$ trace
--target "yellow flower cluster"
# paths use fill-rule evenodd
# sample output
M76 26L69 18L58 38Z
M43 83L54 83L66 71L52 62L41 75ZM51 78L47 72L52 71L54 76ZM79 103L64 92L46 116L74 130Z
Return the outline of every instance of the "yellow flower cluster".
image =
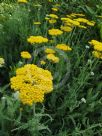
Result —
M83 17L86 15L82 14L73 13L69 15L66 16L68 17L62 18L61 19L63 24L64 24L63 28L64 27L68 26L73 28L74 26L78 26L77 27L86 29L88 25L89 26L94 26L95 24L95 22L94 21L90 21ZM78 19L78 17L79 17L79 18ZM64 30L65 30L65 29L64 28Z
M40 22L33 22L34 25L40 25L42 23Z
M0 67L3 67L5 63L4 58L0 57Z
M54 63L58 63L59 62L59 58L57 57L53 54L48 54L47 57L47 59L53 62Z
M58 44L57 43L56 48L64 51L71 51L73 49L68 46L69 45L63 44Z
M55 14L49 14L48 16L54 19L58 19L58 16Z
M98 58L102 59L102 42L100 42L96 40L92 40L89 42L93 47L94 51L91 53L97 58Z
M83 18L79 18L74 20L77 21L81 23L85 23L90 26L94 26L95 24L95 22L87 20L88 19Z
M49 34L49 35L55 36L60 35L64 34L62 33L64 32L58 29L52 29L48 30Z
M91 40L91 42L88 42L92 45L93 45L94 50L101 51L102 51L102 42L100 42L96 40Z
M29 1L25 0L18 0L18 3L27 3Z
M97 51L93 51L92 53L94 57L102 59L102 53L101 53Z
M25 59L30 59L31 57L30 53L26 51L22 51L21 53L21 57Z
M81 13L72 13L69 15L66 16L69 17L75 17L79 16L80 17L84 17L85 15Z
M57 12L58 10L58 8L52 8L52 12L53 11Z
M54 19L49 19L49 23L51 24L55 24L57 21Z
M37 44L38 43L39 44L48 42L48 39L44 37L40 36L31 36L27 39L28 43L33 44Z
M46 48L45 51L45 53L50 54L54 54L55 52L56 51L50 48Z
M52 83L53 78L50 71L42 69L37 66L33 64L27 64L22 67L17 69L16 72L16 76L12 77L10 80L11 85L11 89L14 89L14 91L19 91L19 97L21 101L23 104L32 105L33 103L42 102L43 102L44 98L44 94L49 93L53 90L53 81Z
M43 60L41 60L40 63L41 65L45 65L47 63Z
M65 32L71 32L72 31L72 27L66 26L61 26L60 29Z

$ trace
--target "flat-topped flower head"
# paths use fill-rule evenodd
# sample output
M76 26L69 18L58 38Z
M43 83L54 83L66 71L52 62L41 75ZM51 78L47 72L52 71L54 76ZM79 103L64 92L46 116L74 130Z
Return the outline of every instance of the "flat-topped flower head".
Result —
M55 50L50 48L46 48L45 51L45 53L50 54L54 54L55 52Z
M25 0L18 0L18 3L27 3L29 1Z
M31 36L27 39L28 43L32 44L36 44L39 43L37 44L46 43L48 42L48 39L42 36Z
M97 59L102 59L102 53L97 51L93 51L92 53L94 57L99 58Z
M31 58L31 54L30 53L26 51L22 51L21 53L21 57L25 59L30 59Z
M40 25L42 23L40 22L33 22L34 25Z
M71 32L73 28L69 26L61 26L60 29L65 32Z
M48 54L47 57L47 59L54 63L58 63L59 62L59 58L57 57L53 54Z
M58 8L52 8L52 11L57 12L58 10Z
M40 62L41 65L45 65L46 63L46 61L42 60Z
M17 69L16 72L16 76L12 77L10 80L11 85L11 89L13 89L15 91L19 91L20 99L23 104L32 105L33 103L42 102L43 102L44 98L44 94L49 93L53 90L53 81L52 83L53 78L50 71L46 70L45 70L41 68L36 65L32 64L27 64L22 67Z
M58 29L51 29L49 30L48 31L49 35L55 36L60 35L64 34L62 33L64 32Z
M96 40L92 40L88 43L92 45L93 45L94 50L101 51L102 51L102 42L100 42Z
M55 24L57 21L54 19L50 19L49 22L51 24Z
M55 14L49 14L48 16L54 19L58 19L58 16Z
M71 51L72 49L69 45L63 44L58 44L57 43L56 48L64 51Z

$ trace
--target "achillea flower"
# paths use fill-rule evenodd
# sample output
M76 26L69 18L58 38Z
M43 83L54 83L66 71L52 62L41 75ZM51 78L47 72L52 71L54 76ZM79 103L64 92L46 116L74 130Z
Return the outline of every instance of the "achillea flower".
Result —
M64 51L71 51L73 49L68 46L69 45L64 44L57 44L56 48Z
M25 59L30 59L31 57L30 53L26 51L22 51L21 53L21 57Z
M79 25L78 27L80 28L87 29L87 27L83 25Z
M96 25L95 24L95 22L93 21L89 21L88 20L87 25L92 26Z
M50 19L49 22L51 24L55 24L57 21L54 19Z
M63 21L67 21L68 18L62 17L61 20Z
M101 59L102 59L102 53L97 51L93 51L92 53L94 57Z
M92 40L88 43L90 44L94 46L95 45L97 45L102 44L98 41L96 40Z
M43 102L44 98L44 94L49 93L53 90L53 81L52 83L53 78L50 71L42 69L37 66L33 64L27 64L22 67L17 69L16 72L16 76L12 77L10 80L11 85L11 89L13 89L15 91L19 91L19 97L21 101L23 104L32 105L33 103L42 102Z
M50 48L46 48L45 51L45 53L50 54L54 54L55 52L56 51Z
M92 46L93 45L94 50L101 51L102 51L102 42L100 42L96 40L92 40L89 42Z
M37 44L38 43L39 44L48 42L48 39L44 37L40 36L31 36L27 39L28 43L33 44Z
M62 33L64 32L58 29L52 29L48 30L49 34L49 35L55 36L60 35L64 34Z
M78 18L73 20L77 21L81 23L85 23L89 22L87 19L83 18Z
M72 31L72 27L66 26L62 26L59 28L63 31L68 32Z
M47 59L53 62L54 63L58 63L59 62L59 58L57 57L53 54L48 54L47 57Z
M102 51L102 42L101 44L96 45L95 44L93 48L95 49L93 50Z
M50 20L50 18L46 17L45 16L45 20Z
M84 23L90 26L94 26L95 24L95 22L94 21L90 21L84 18L78 18L74 20L77 21L81 23Z
M41 61L40 62L41 65L45 65L47 63L43 60Z
M25 0L18 0L18 3L27 3L29 1Z
M54 14L49 14L48 16L54 19L58 19L58 16Z
M58 8L52 8L52 12L53 11L57 12L58 10Z
M33 22L34 25L40 25L42 23L40 22Z
M84 17L85 15L81 13L73 13L69 15L74 16Z
M1 58L0 56L0 67L3 67L5 63L4 58Z
M67 24L68 23L69 24L70 22L71 26L79 26L80 24L81 23L76 20L72 20L71 18L61 18L62 21L65 21L63 22Z

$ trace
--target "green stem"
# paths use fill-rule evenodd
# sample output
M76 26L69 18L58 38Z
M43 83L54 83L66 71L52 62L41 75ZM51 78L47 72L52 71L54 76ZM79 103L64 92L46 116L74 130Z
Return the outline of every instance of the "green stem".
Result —
M35 111L35 102L33 105L33 114L35 117L36 112Z

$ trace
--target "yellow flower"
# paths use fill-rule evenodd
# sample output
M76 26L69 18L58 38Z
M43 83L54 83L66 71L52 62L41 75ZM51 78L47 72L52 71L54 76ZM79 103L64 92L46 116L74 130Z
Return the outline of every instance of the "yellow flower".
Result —
M55 36L63 34L63 31L62 31L58 29L50 29L49 31L48 29L49 35Z
M79 22L82 23L87 23L89 21L87 19L83 18L76 18L78 19L74 19L74 20Z
M44 43L48 42L48 39L41 36L30 36L27 40L30 44L34 44L39 43L37 44Z
M45 53L52 54L56 53L54 52L56 51L50 48L46 48L45 51Z
M79 25L78 27L80 28L87 29L87 27L83 25Z
M47 59L53 62L54 63L58 63L59 62L59 58L57 57L53 54L48 54L47 57Z
M3 67L5 63L4 58L1 58L0 56L0 67Z
M21 57L25 59L30 59L31 57L30 53L26 51L22 51L21 53Z
M68 18L61 18L62 21L67 21Z
M93 51L92 53L94 57L102 59L102 53L97 51Z
M50 18L46 17L45 16L45 20L50 20Z
M67 24L68 23L69 24L70 22L71 26L79 26L80 24L81 23L76 20L72 20L71 18L61 18L62 21L65 21L63 22Z
M14 89L14 91L19 91L19 97L21 101L23 104L32 105L33 103L42 102L43 102L44 98L44 94L49 93L53 90L53 81L52 83L53 78L50 71L42 69L37 66L33 64L27 64L22 67L17 69L16 72L16 76L12 77L10 80L11 85L11 89Z
M57 43L56 48L64 51L71 51L73 49L68 46L69 45L63 44L58 44Z
M41 66L42 65L45 65L46 63L46 62L42 60L43 61L40 61Z
M42 23L40 22L33 22L34 25L40 25Z
M88 43L94 46L95 45L99 45L100 43L100 42L96 40L92 40Z
M102 51L102 42L100 42L96 40L91 40L91 42L88 42L92 45L93 45L94 50L101 51Z
M49 22L51 24L53 24L57 22L55 19L50 19Z
M82 17L86 16L84 14L80 13L73 13L69 15L71 16L75 16L76 17L77 16Z
M68 32L72 31L72 28L68 26L61 26L60 29L66 32Z
M25 0L18 0L18 3L27 3L29 1Z
M95 22L94 21L90 21L84 18L78 18L73 20L77 21L81 23L84 23L90 26L94 26L95 24Z
M94 24L96 23L92 21L88 21L87 24L87 25L92 26L96 25Z
M49 14L48 16L54 19L58 19L58 16L54 14Z
M101 44L96 45L95 44L93 48L95 49L93 50L102 51L102 42Z
M58 8L52 8L52 12L53 11L57 12L58 10Z

